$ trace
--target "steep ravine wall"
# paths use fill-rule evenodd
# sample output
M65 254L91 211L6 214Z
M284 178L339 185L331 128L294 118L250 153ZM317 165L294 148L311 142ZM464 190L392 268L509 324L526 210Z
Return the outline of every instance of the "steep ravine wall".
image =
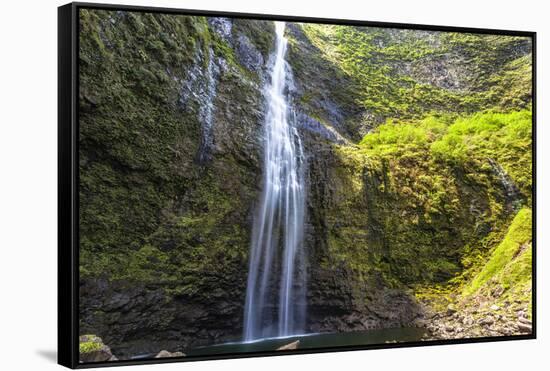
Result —
M462 260L475 249L482 256L490 250L490 239L510 222L518 208L518 197L512 197L490 158L467 168L442 162L431 156L429 147L415 147L385 156L367 152L352 142L383 121L380 115L373 115L358 103L356 93L363 82L354 74L347 73L335 56L348 52L337 42L346 41L346 35L338 35L328 26L323 43L311 36L311 27L291 24L286 28L290 39L289 60L295 75L294 101L297 111L303 113L301 127L308 159L308 200L307 249L310 255L309 318L311 331L350 331L381 327L408 326L422 323L425 312L414 296L418 285L438 285L446 282L467 268ZM404 68L385 50L400 51L404 43L415 42L406 31L373 29L360 31L378 47L364 57L365 69L378 68L385 63L392 67L386 71L395 81L414 78L441 94L456 93L458 84L462 93L475 89L472 85L459 83L473 67L479 75L494 73L477 65L463 63L477 45L486 41L481 36L464 49L459 41L445 48L441 47L441 34L420 33L420 41L444 51L442 55L432 52L418 56L416 60L405 54L400 58L416 68ZM529 52L524 40L513 40L501 51L475 57L497 60L500 65ZM437 67L456 72L446 76L447 82L425 80L440 73ZM358 37L356 41L356 54L362 54L364 38ZM386 92L373 92L383 99ZM339 137L328 135L333 131L339 132Z
M210 25L205 18L96 11L83 11L81 21L81 106L80 167L81 177L80 332L98 334L122 358L139 353L157 352L161 349L181 350L191 346L238 338L241 334L251 219L260 188L261 172L261 143L264 106L262 91L266 60L271 50L272 22L231 22L221 19Z

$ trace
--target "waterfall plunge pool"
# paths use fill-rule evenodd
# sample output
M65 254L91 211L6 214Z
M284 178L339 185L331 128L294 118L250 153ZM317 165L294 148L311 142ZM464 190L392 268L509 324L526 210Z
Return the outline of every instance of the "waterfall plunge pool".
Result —
M197 356L241 353L274 351L280 347L298 340L301 341L297 349L310 349L332 347L341 347L407 342L413 342L420 341L426 332L424 328L407 327L403 328L398 328L380 329L358 332L336 333L318 333L298 335L286 337L272 338L261 339L249 342L231 342L189 349L186 353L187 356Z

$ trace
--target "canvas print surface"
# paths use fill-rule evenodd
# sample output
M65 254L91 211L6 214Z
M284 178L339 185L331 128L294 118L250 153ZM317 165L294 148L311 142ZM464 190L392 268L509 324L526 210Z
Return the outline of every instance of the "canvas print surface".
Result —
M91 9L79 9L79 349L81 362L230 354L407 342L522 335L532 332L532 39L527 37L435 31Z

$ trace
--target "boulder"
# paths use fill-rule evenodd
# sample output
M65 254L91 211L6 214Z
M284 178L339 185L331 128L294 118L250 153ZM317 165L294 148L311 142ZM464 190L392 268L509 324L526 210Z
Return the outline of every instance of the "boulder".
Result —
M488 317L481 319L479 322L480 325L483 325L488 326L493 324L494 323L494 319L491 317Z
M449 304L447 307L447 315L451 315L457 312L457 310L453 304Z
M528 319L524 317L519 317L518 320L519 322L530 326L531 324L532 326L532 322Z
M157 358L162 358L179 357L183 357L186 355L183 353L178 351L174 352L170 352L166 350L162 350L154 357Z
M104 344L101 338L95 335L82 335L79 339L79 345L80 361L81 363L94 362L101 362L117 360L117 359L112 353L110 347Z
M532 326L521 322L518 322L517 324L519 331L521 331L523 333L532 333Z
M300 340L296 340L296 341L290 343L282 346L276 349L277 350L279 351L284 350L293 350L297 349L300 343Z

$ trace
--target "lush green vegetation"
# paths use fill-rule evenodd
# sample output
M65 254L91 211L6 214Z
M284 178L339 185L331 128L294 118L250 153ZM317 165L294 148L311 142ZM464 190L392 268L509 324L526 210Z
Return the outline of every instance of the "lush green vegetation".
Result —
M471 295L487 284L492 280L502 285L505 290L512 289L515 291L529 289L531 281L531 263L532 257L531 248L532 210L528 208L523 208L516 216L512 222L505 237L502 241L494 250L486 263L475 277L463 290L463 295Z
M486 162L488 158L498 163L512 179L515 184L519 187L526 198L531 199L532 175L532 156L531 151L532 139L532 115L530 109L507 114L497 113L476 114L470 117L457 120L448 130L442 138L432 144L431 149L435 156L446 161L457 164L462 164L466 167L474 166L474 162Z
M487 160L492 160L500 164L513 181L519 187L526 198L530 198L532 182L531 137L532 116L530 109L508 113L480 113L465 117L460 117L455 114L429 116L416 122L391 120L363 138L360 145L368 155L381 157L404 156L409 152L427 152L436 160L445 162L451 166L460 166L465 169L487 168L491 163Z
M336 152L340 158L338 178L350 179L341 187L347 189L342 202L334 206L334 217L340 227L344 215L354 221L334 233L331 243L335 256L340 256L358 270L375 270L387 277L389 282L413 283L446 282L455 276L466 281L476 261L483 261L489 252L503 237L502 233L521 204L529 204L531 192L531 113L527 110L508 113L486 113L460 117L456 113L431 116L415 121L390 120L365 136L358 146L339 146ZM505 195L505 181L520 185L519 194ZM501 164L507 175L502 174L497 164ZM364 209L368 210L367 214L358 218ZM381 242L376 234L385 236Z

